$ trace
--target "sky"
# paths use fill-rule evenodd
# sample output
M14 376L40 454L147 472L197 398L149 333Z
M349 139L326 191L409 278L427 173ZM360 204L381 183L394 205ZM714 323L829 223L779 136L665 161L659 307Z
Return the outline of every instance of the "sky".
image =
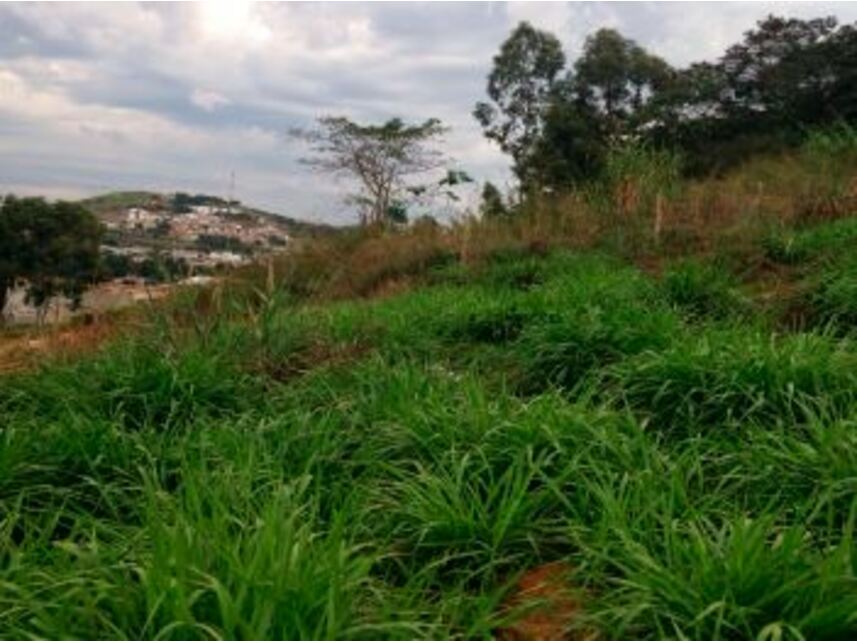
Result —
M397 116L413 122L437 116L450 128L441 147L454 163L478 180L509 186L509 161L483 136L471 113L475 102L484 98L486 77L500 44L519 21L526 20L558 36L571 62L579 55L585 36L601 27L614 27L676 66L714 58L768 13L808 18L834 14L843 22L857 22L857 2L768 2L690 3L674 2L468 3L253 3L237 0L193 3L0 3L0 193L35 194L55 198L76 198L113 190L145 189L229 195L234 173L234 196L245 203L303 219L333 223L352 223L357 215L341 200L349 185L315 173L298 161L309 152L289 134L290 129L310 126L319 115L343 115L364 122L379 122Z

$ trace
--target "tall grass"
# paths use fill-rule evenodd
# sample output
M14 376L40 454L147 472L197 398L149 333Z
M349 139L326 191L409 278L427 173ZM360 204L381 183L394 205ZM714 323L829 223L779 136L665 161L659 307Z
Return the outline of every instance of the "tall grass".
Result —
M803 192L799 198L800 215L805 219L832 218L846 214L851 214L857 206L857 180L853 169L857 159L857 129L843 122L827 128L814 130L809 133L800 151L801 164L807 174Z

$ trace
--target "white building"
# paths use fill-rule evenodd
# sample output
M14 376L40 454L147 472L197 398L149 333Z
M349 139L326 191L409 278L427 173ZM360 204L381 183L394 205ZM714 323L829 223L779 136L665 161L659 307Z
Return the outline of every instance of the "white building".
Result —
M140 229L147 230L155 228L162 219L162 215L150 211L143 208L134 207L126 209L125 227L131 229Z

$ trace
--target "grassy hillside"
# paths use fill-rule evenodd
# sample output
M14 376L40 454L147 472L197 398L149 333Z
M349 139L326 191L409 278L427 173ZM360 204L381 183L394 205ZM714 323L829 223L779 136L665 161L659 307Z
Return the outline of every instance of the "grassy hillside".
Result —
M118 211L133 207L146 207L155 202L157 202L163 198L160 194L152 192L142 191L122 191L118 192L112 192L84 199L80 202L91 211L98 216L103 216Z
M508 249L469 263L436 252L406 273L424 286L381 298L298 303L280 274L264 285L191 294L154 313L146 331L114 342L96 355L5 378L0 387L0 552L0 636L7 638L340 638L532 636L522 612L541 609L519 593L518 581L533 570L553 569L550 591L538 593L563 635L650 638L850 637L857 633L857 576L852 553L857 505L857 347L854 343L857 218L781 232L758 242L757 253L792 280L786 303L805 312L800 329L784 327L784 308L771 305L757 280L745 283L728 261L716 258L667 260L654 275L604 251ZM420 262L407 237L353 242L352 256L383 242Z

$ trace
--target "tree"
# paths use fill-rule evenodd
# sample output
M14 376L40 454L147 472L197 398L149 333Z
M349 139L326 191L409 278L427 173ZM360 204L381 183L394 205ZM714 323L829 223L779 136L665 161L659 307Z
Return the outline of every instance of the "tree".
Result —
M349 198L350 202L358 206L362 225L381 225L390 221L391 214L400 215L409 194L406 178L435 169L444 163L443 155L431 146L447 129L434 117L416 125L408 125L396 117L381 125L360 125L345 117L323 117L318 120L318 128L314 130L294 130L292 134L310 143L315 153L313 157L302 159L304 163L326 172L348 176L357 181L360 191Z
M54 296L63 295L70 299L74 308L79 305L84 291L97 277L100 241L104 229L95 216L79 204L66 202L49 203L41 198L19 198L8 196L0 208L0 231L2 231L0 271L0 301L5 304L7 290L19 279L28 281L27 300L42 310Z
M9 197L4 199L0 203L0 321L2 321L2 314L5 309L9 290L14 286L14 281L21 272L19 255L23 248L23 241L19 227L7 210L6 203Z
M606 115L610 129L617 133L621 120L641 111L644 105L656 92L662 90L668 83L673 73L668 64L660 58L649 53L635 42L624 37L614 29L601 29L586 38L583 54L575 64L575 88L580 100L601 111Z
M603 167L603 161L606 154L608 133L603 118L589 105L570 101L556 102L548 112L545 119L545 126L532 158L532 172L537 176L541 186L555 190L567 189L577 184L597 178Z
M838 27L834 17L803 20L769 16L745 33L742 40L729 48L715 63L697 63L677 73L667 89L658 93L651 109L655 126L649 133L654 141L682 148L688 162L686 168L691 174L702 174L732 166L754 154L781 151L802 142L807 128L837 120L854 122L857 117L857 33L851 25Z
M734 117L752 118L762 114L774 121L784 120L808 122L818 120L817 114L823 110L828 89L835 85L836 78L833 69L834 60L824 45L836 31L837 21L832 17L809 20L789 19L771 16L758 23L756 28L745 33L743 41L729 48L719 62L731 91L723 97L724 108Z
M480 213L484 219L500 219L508 215L508 210L504 202L500 191L491 181L486 181L481 194Z
M826 59L830 62L832 75L837 80L834 84L826 89L823 100L831 117L853 123L857 122L857 24L841 26L824 45Z
M530 161L542 131L545 113L551 101L559 75L565 65L565 58L559 40L550 33L536 29L527 22L521 22L501 47L500 51L494 58L487 84L487 92L491 102L478 102L473 113L483 128L486 136L498 143L502 151L513 158L513 170L524 191L531 185Z

